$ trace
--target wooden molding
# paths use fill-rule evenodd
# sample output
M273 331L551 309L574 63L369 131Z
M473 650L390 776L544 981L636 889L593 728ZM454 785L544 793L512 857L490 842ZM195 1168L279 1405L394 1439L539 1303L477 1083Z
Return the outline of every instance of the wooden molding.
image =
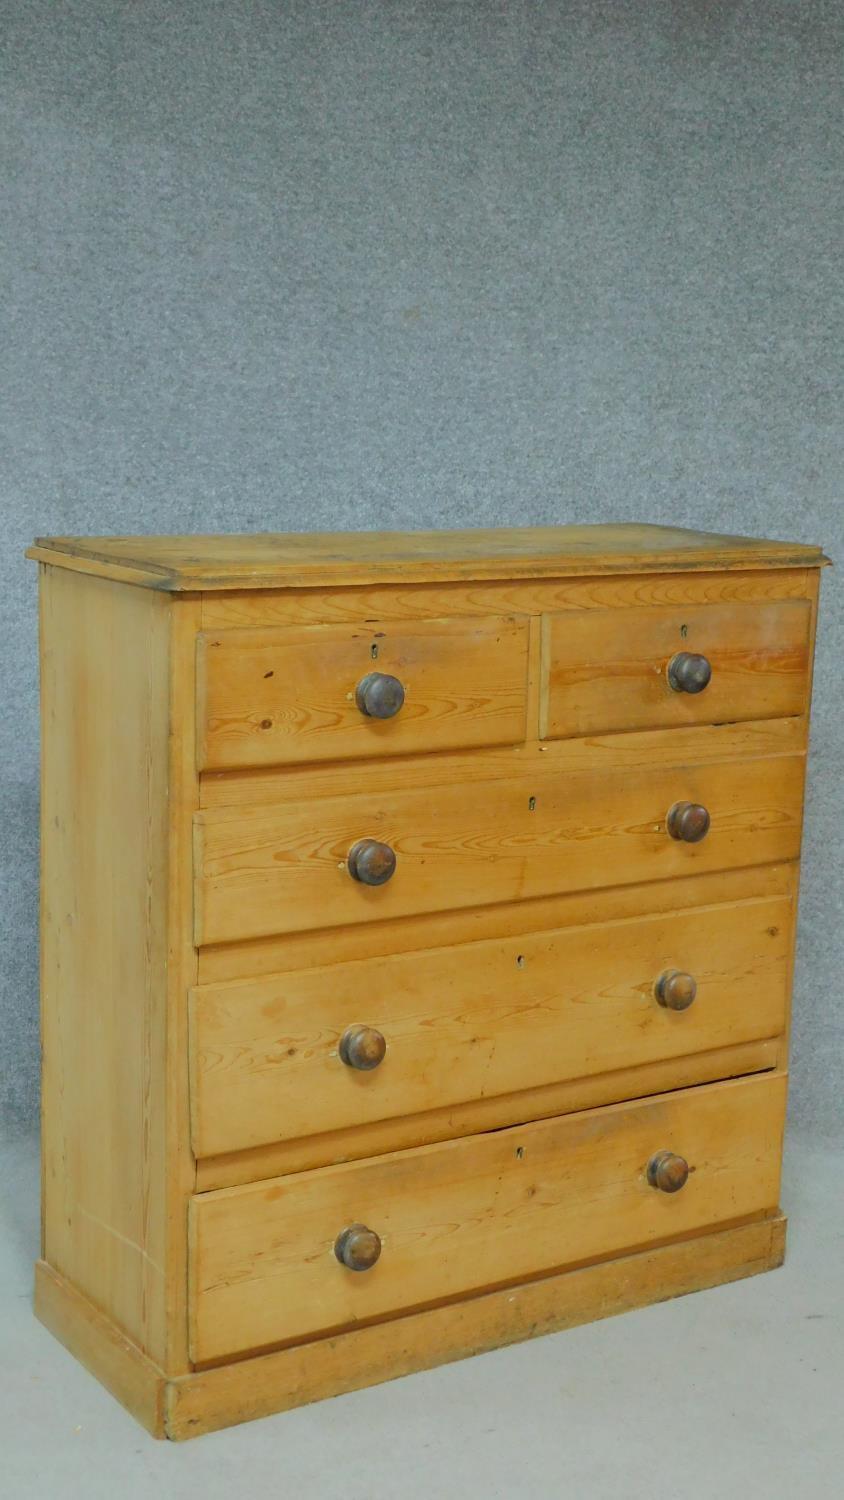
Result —
M36 1265L35 1312L42 1322L155 1437L182 1440L507 1345L771 1270L784 1261L786 1217L778 1215L583 1267L309 1343L170 1379L101 1313L43 1261Z

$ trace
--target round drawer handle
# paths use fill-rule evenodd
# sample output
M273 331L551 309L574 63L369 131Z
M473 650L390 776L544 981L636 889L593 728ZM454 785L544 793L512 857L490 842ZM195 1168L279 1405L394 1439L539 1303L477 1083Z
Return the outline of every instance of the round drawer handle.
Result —
M682 1157L668 1150L664 1150L656 1153L650 1160L647 1167L647 1179L650 1185L663 1192L674 1193L682 1189L688 1180L689 1168L687 1161Z
M394 874L397 861L395 851L388 845L369 838L364 838L356 842L349 851L347 862L349 872L354 879L369 886L379 886L385 884Z
M337 1259L351 1271L361 1272L371 1269L379 1259L381 1252L381 1240L377 1233L363 1224L356 1223L343 1230L336 1239L334 1249Z
M339 1044L339 1055L343 1063L349 1067L361 1071L369 1071L377 1067L383 1061L386 1051L386 1039L378 1030L361 1024L355 1024L347 1028L341 1036Z
M697 983L693 975L677 970L667 970L659 977L655 986L655 995L660 1006L676 1011L684 1011L694 1002L697 992Z
M373 672L366 675L358 682L355 693L356 706L364 716L385 720L393 717L401 710L405 699L405 690L401 682L394 676L378 672Z
M673 804L668 813L666 823L668 833L673 839L689 843L697 843L705 837L709 830L711 821L709 812L704 806L691 802L683 801Z
M708 659L703 655L687 652L679 652L668 663L667 674L669 684L673 691L694 694L702 692L709 684L712 676L712 667Z

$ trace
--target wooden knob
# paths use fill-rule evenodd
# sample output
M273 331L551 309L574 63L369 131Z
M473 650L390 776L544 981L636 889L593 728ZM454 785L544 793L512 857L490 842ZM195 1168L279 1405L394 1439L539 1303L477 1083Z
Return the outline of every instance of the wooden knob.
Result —
M674 804L668 812L666 823L668 833L674 839L690 843L697 843L706 836L710 827L710 814L704 806L695 803L682 801Z
M647 1178L650 1185L666 1193L678 1192L686 1183L689 1175L689 1166L685 1159L668 1150L663 1150L655 1154L647 1164Z
M684 1011L694 1002L697 992L697 983L692 975L678 970L668 970L661 975L655 985L656 998L661 1006L677 1011Z
M669 663L667 671L669 685L674 691L695 694L702 692L709 684L712 674L711 664L705 656L687 652L680 652L673 657Z
M365 1025L356 1024L348 1027L340 1038L339 1047L339 1055L344 1064L359 1071L369 1071L377 1067L382 1061L386 1052L386 1040L381 1032Z
M393 676L377 672L372 672L363 677L357 685L355 695L356 704L361 713L366 716L378 719L388 719L396 715L402 707L405 699L405 690L401 682Z
M357 841L349 851L347 862L349 872L355 880L370 886L379 886L385 884L394 874L397 862L395 851L388 845L369 838L365 838Z
M360 1272L371 1269L379 1259L381 1252L381 1241L379 1235L363 1224L356 1223L343 1230L335 1242L334 1248L337 1259L350 1270Z

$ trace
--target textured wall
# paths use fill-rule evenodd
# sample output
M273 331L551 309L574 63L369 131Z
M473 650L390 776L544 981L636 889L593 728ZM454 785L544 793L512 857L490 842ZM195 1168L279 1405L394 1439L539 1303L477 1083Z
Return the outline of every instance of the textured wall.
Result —
M641 519L816 541L844 560L842 511L842 6L821 3L551 0L275 0L0 0L5 67L0 148L7 158L2 202L8 324L2 340L5 564L0 603L6 682L0 723L2 991L0 998L0 1100L11 1122L28 1123L36 1111L37 704L35 568L20 555L34 533L403 527ZM839 1120L844 1023L839 991L842 959L839 670L844 643L836 574L825 576L797 983L792 1115L829 1130Z

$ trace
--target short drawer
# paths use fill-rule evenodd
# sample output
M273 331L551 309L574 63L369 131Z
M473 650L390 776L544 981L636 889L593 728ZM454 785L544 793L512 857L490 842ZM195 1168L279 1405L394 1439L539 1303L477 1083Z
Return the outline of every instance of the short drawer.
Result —
M631 769L599 764L594 771L560 771L551 755L538 755L534 764L493 781L472 777L470 768L450 783L430 787L423 785L246 808L221 806L196 815L196 938L199 945L439 911L794 859L799 854L804 761L802 755L760 757L732 762ZM351 875L348 856L365 841L386 846L395 856L394 874L383 884L369 885ZM669 835L666 818L671 807L686 802L705 806L712 818L708 834L699 842L688 843Z
M698 908L340 963L266 978L194 988L190 998L191 1092L194 1154L212 1156L503 1094L777 1036L784 1030L793 916L790 898L774 897Z
M510 616L472 619L267 628L262 630L234 629L202 633L198 640L198 764L208 770L403 754L520 742L526 734L528 619Z
M550 739L619 731L802 715L807 706L811 610L809 600L793 599L764 603L689 604L563 612L543 617L541 736ZM707 666L688 662L689 657L704 658ZM709 670L708 684L699 686Z
M192 1359L200 1364L236 1353L298 1340L491 1287L532 1279L557 1269L776 1209L786 1089L784 1076L769 1074L578 1114L196 1197L190 1207L191 1259L190 1323ZM345 1232L363 1225L357 1239Z

